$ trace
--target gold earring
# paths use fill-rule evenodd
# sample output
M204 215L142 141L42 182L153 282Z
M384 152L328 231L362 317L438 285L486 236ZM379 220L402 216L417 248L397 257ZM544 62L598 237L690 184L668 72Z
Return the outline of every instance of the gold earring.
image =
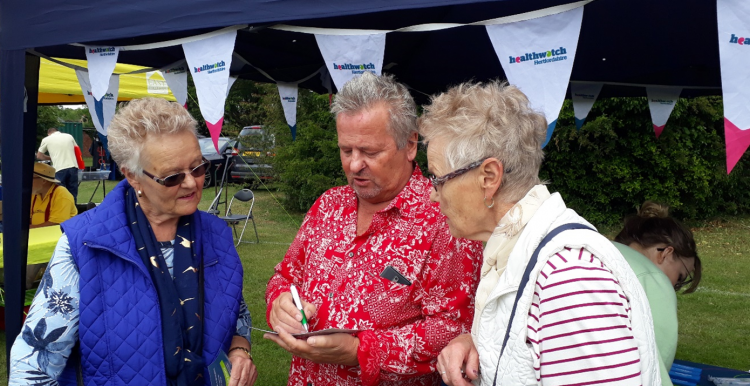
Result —
M494 197L492 197L492 203L489 205L487 205L486 200L487 197L484 197L484 201L483 199L484 204L488 209L493 207L495 203L494 201Z

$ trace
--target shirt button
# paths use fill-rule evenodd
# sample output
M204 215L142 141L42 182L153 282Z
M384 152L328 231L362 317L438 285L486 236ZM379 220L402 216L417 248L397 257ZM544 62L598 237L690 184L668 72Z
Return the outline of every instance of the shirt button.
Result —
M351 257L355 256L354 255L354 253L353 252L349 252L348 256Z
M329 299L333 299L333 292L332 292L328 294Z

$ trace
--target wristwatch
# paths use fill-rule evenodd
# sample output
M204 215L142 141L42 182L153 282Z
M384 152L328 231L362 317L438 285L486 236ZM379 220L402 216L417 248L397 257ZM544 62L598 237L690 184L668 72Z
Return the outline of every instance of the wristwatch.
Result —
M253 361L253 358L250 352L251 351L244 347L237 346L232 348L228 351L227 355L233 351L238 350L245 352L250 360Z

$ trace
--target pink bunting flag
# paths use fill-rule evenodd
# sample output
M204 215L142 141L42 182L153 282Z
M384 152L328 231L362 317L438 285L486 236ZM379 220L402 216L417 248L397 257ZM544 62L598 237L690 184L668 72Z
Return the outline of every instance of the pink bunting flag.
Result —
M743 0L717 0L717 19L724 112L726 151L727 173L729 174L750 146L750 86L750 74L747 70L747 64L750 60L750 26L747 22L750 18L750 2Z

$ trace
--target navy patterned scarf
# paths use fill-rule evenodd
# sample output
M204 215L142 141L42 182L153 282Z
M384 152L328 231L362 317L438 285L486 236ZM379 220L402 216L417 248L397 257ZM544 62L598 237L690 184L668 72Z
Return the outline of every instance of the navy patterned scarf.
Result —
M167 381L170 386L204 385L203 370L206 365L202 357L203 345L203 282L202 257L193 252L203 250L194 244L195 214L181 217L178 222L174 246L173 278L170 274L150 224L140 206L132 186L126 193L126 213L138 252L149 272L157 292L160 306L164 356Z

